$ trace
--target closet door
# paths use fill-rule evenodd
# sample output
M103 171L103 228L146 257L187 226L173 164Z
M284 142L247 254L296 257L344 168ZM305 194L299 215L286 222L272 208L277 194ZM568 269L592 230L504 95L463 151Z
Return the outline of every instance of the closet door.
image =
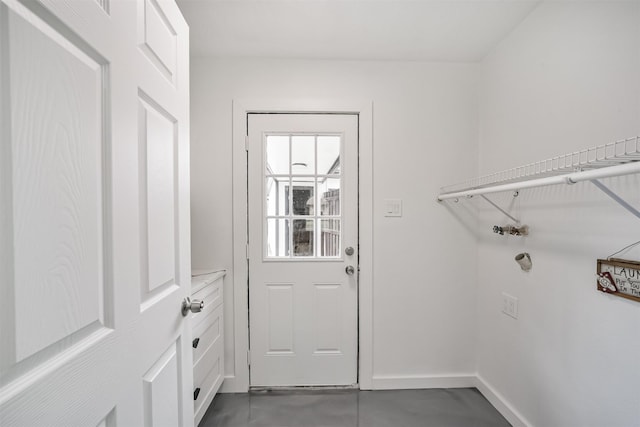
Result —
M119 1L101 0L0 0L0 426L189 426L193 424L190 319L181 315L181 301L190 293L188 164L188 28L174 3L151 0Z

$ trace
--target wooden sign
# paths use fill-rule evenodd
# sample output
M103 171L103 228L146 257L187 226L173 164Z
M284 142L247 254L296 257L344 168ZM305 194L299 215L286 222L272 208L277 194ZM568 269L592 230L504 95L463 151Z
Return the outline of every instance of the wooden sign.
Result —
M639 302L640 302L640 262L613 258L608 260L602 259L597 259L597 290Z

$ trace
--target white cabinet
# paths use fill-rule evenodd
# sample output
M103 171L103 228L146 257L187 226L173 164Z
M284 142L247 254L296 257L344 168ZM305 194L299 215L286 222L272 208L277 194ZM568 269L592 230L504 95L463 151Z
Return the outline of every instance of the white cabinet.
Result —
M197 426L220 387L224 378L224 343L223 332L224 328L223 319L223 280L224 282L225 270L212 273L194 271L192 279L192 300L199 300L204 301L204 307L200 313L192 314L193 336L193 353L194 385L194 424Z

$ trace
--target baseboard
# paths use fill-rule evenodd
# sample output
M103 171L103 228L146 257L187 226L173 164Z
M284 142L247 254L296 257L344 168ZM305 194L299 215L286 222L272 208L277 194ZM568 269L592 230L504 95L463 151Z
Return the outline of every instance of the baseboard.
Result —
M471 374L469 375L436 376L373 376L372 385L374 390L407 389L451 388L459 388L476 387L476 376Z
M374 376L372 382L374 390L408 389L448 388L462 388L473 387L477 388L480 392L513 427L532 427L532 424L516 410L510 402L502 395L488 382L481 377L475 374L470 374L466 375L434 376Z
M476 375L453 375L449 376L374 376L371 382L373 390L413 389L446 388L459 388L476 387L477 379ZM242 383L233 375L226 375L220 390L221 393L244 393L248 391L246 384Z
M238 378L234 375L226 375L222 384L219 390L220 393L247 393L249 389L247 384L238 380Z
M514 427L532 427L532 424L516 410L510 402L502 395L488 382L478 375L479 376L475 376L475 386L482 394L500 413Z

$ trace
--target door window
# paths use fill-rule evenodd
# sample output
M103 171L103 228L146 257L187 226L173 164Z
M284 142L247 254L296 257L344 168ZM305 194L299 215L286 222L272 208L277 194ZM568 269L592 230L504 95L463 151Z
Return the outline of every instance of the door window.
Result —
M267 259L323 258L339 258L341 242L341 201L340 194L342 183L340 159L342 135L310 134L266 134L264 141L264 162L265 188L264 195L265 253Z

